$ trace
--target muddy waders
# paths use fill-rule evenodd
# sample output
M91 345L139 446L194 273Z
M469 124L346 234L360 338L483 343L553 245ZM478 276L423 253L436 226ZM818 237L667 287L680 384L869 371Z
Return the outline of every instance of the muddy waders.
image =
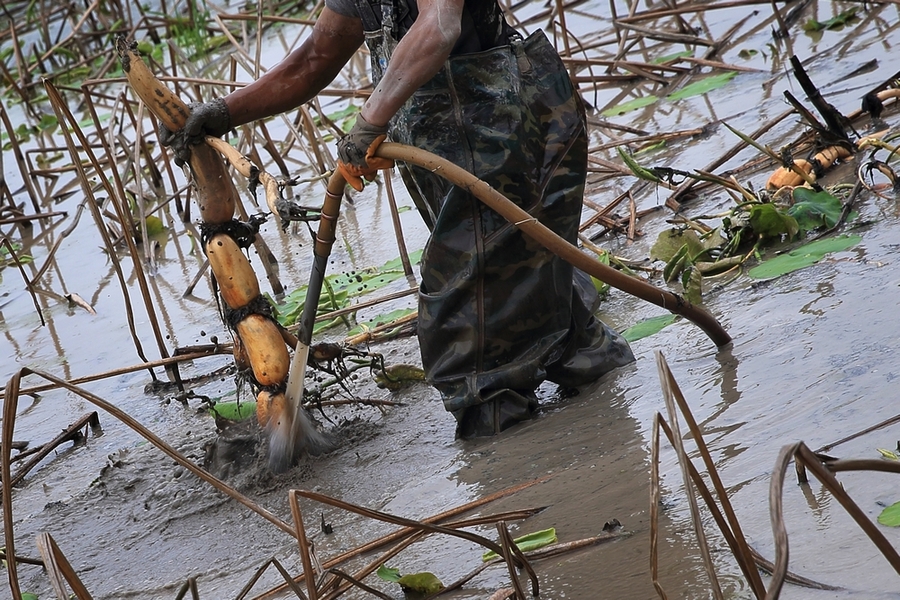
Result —
M426 380L441 392L445 408L457 418L459 438L490 435L531 417L537 405L534 389L546 379L568 388L581 386L634 359L626 340L593 316L599 300L590 278L527 237L476 198L423 168L400 164L401 176L432 233L421 258L418 334ZM586 167L587 143L583 110L559 57L540 30L524 40L515 33L496 47L476 53L451 56L439 73L415 93L391 121L390 139L435 153L468 170L491 185L566 240L575 243L581 213ZM362 15L376 86L384 72L399 37L391 1L381 3L380 23Z

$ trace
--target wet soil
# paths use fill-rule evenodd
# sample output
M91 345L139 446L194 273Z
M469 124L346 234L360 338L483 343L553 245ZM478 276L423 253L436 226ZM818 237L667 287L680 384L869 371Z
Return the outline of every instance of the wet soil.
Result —
M542 411L537 419L491 439L464 442L453 439L453 421L431 388L418 383L392 395L360 376L353 389L362 398L394 399L403 405L381 411L370 406L326 410L341 447L324 457L306 457L288 473L273 476L262 465L262 451L253 439L241 445L247 463L219 471L230 484L289 522L288 489L303 488L400 516L424 518L516 484L545 478L538 484L480 509L480 514L543 506L540 513L512 527L514 535L555 526L560 542L595 536L609 519L617 519L631 536L535 564L544 598L640 600L656 596L649 575L649 447L653 414L664 409L653 353L664 353L697 418L751 545L771 559L774 555L768 508L769 480L780 447L801 439L814 449L893 416L900 323L895 316L900 278L897 198L861 194L853 225L864 241L807 269L765 283L741 278L705 290L704 303L735 338L732 346L718 351L698 329L683 320L633 345L637 361L610 374L573 398L560 398L552 385L541 388ZM53 536L95 598L170 598L193 576L203 598L233 598L267 559L275 556L293 575L302 571L296 543L288 535L193 477L120 423L101 412L104 434L77 448L61 448L14 491L15 539L19 555L36 556L35 535L46 531ZM39 298L49 325L41 328L30 299L9 269L2 272L2 376L27 365L71 378L137 362L124 321L121 296L93 230L79 228L46 285L79 292L97 309L97 316ZM799 487L789 477L784 502L794 572L845 589L825 592L786 586L781 598L809 600L840 598L900 598L898 576L836 502L816 483ZM660 132L725 120L747 132L786 109L780 93L793 85L782 67L786 48L770 46L771 33L764 27L747 34L722 59L738 63L741 48L761 51L740 63L763 71L740 74L730 86L684 102L658 105L614 120ZM807 58L811 76L843 112L854 110L862 93L895 73L888 54L898 41L896 7L880 6L853 28L794 38L792 51ZM205 282L188 298L181 294L201 263L184 231L174 228L151 286L172 346L228 339ZM183 406L168 393L145 394L146 370L84 386L121 407L199 464L218 435L213 419L193 399ZM663 443L660 580L670 598L712 598L701 563L674 451ZM344 210L332 272L381 264L397 255L383 185L370 185ZM321 561L392 530L391 526L310 502L302 502L305 521ZM479 566L481 549L472 543L433 535L388 563L404 572L431 571L447 584ZM80 397L57 391L19 399L17 437L39 444L93 407ZM644 162L689 170L703 166L736 142L722 127L651 153ZM896 477L862 472L840 476L847 490L871 518L900 498ZM279 259L283 281L304 282L309 239L303 230L282 233L268 223L263 232ZM752 598L709 515L703 513L726 598ZM615 254L642 261L670 213L662 210L639 223L643 234L632 244L619 235L602 241ZM604 319L620 329L663 311L614 291L602 307ZM877 448L894 448L900 435L896 425L834 448L831 455L878 458ZM448 597L482 599L510 582L504 568L494 566ZM416 363L418 349L411 339L373 346L393 363ZM727 195L713 191L685 206L689 214L713 214L733 205ZM421 249L427 234L412 209L400 214L408 247ZM746 7L708 13L707 26L719 33L753 12ZM19 565L23 589L52 597L46 577L38 567ZM634 181L596 181L587 198L604 205ZM222 376L197 388L197 393L228 400L236 395L233 379ZM795 138L803 127L790 119L772 130L764 140L775 148ZM229 363L226 356L186 364L183 376L208 374ZM668 192L645 187L638 197L638 209L662 205ZM858 161L829 176L828 183L853 181ZM258 594L281 581L270 569L253 589ZM813 2L807 11L823 19L832 15L832 5ZM582 9L587 15L609 13L605 3L593 2ZM589 100L602 107L616 94L607 90ZM899 530L881 528L890 541L900 546ZM375 583L394 597L403 597L398 588ZM767 171L747 176L759 188ZM140 335L153 347L144 317ZM745 150L730 167L757 155ZM334 531L326 536L319 528L322 518ZM380 308L360 314L360 320L387 310ZM594 128L595 142L609 141Z
M422 518L520 483L541 479L537 485L482 508L478 513L543 507L539 514L513 526L514 535L555 526L560 541L572 541L600 534L606 521L618 519L632 536L536 564L545 598L592 598L599 584L610 597L649 597L653 592L647 575L648 473L646 449L637 424L619 395L626 380L639 374L634 365L608 376L574 399L547 398L540 417L497 438L464 442L453 440L453 422L433 392L421 383L393 396L405 404L385 414L351 417L333 430L342 447L325 457L306 458L287 474L274 476L264 467L264 446L239 443L244 465L219 472L232 485L289 522L287 490L300 487L408 518ZM27 548L28 532L51 531L94 595L103 598L156 598L172 596L188 576L197 576L202 597L231 597L267 557L275 556L292 572L302 571L295 543L287 534L203 484L146 443L111 455L87 489L63 501L49 503L21 521L16 530ZM305 518L321 561L392 530L392 526L361 518L330 507L303 502ZM434 538L418 544L390 563L404 572L433 571L447 583L479 566L481 550L474 544L454 539ZM697 561L685 542L683 526L666 519L665 569L681 589L691 590ZM449 597L482 598L508 584L508 575L500 565L489 570ZM178 451L201 463L215 432L208 430L175 441ZM21 567L27 589L42 589L43 576L38 568ZM318 525L322 517L334 530L325 536ZM270 574L255 589L279 582ZM493 539L497 533L486 526L479 531Z

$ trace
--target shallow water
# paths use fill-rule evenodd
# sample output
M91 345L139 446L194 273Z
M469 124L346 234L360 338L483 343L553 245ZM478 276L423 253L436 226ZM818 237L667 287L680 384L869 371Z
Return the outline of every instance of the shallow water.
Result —
M484 513L530 507L547 507L512 530L516 534L554 526L562 542L596 535L608 519L618 519L633 536L537 563L543 598L654 598L649 572L649 450L653 414L665 411L653 353L663 352L701 427L749 542L767 558L775 558L768 509L769 480L781 446L800 440L815 449L894 415L898 321L894 318L900 270L894 257L900 244L896 199L863 194L857 203L860 244L807 269L761 284L742 277L720 289L706 290L705 304L735 338L732 346L718 352L700 330L683 321L633 345L637 359L572 399L558 400L552 387L540 390L546 405L539 419L490 440L460 442L453 440L453 421L427 386L414 386L396 396L405 403L382 414L372 407L338 412L336 419L359 419L342 425L343 448L276 478L251 468L231 478L244 492L288 520L287 489L299 486L397 515L420 519L519 483L549 476L547 480L480 510ZM49 531L97 599L172 597L186 577L197 576L202 597L233 597L265 559L275 555L293 574L302 571L295 544L286 534L201 484L112 418L101 413L105 434L80 448L57 452L15 492L16 543L20 554L35 556L34 535ZM0 286L0 374L5 379L24 366L70 378L139 363L125 320L118 284L86 212L41 285L58 293L77 292L95 306L97 316L39 296L47 326L43 328L15 270L5 268ZM819 592L786 585L782 598L900 598L897 574L821 485L797 486L789 470L783 497L794 572L847 590ZM723 120L746 132L787 109L780 96L786 88L803 95L785 74L786 48L773 46L769 25L746 25L720 59L763 70L739 75L728 86L702 97L656 105L609 120L653 131L688 129ZM863 92L894 74L888 55L898 40L896 7L872 7L856 25L816 37L797 33L792 47L830 102L846 113L855 109ZM152 286L168 348L230 338L217 316L205 278L188 299L181 296L201 262L182 228L174 223ZM662 488L660 581L671 598L710 598L674 452L664 442L661 455ZM146 370L84 386L116 404L197 461L215 432L211 418L171 400L171 394L145 395ZM343 213L331 272L382 264L398 255L383 185L369 185ZM93 407L78 396L57 391L19 400L16 438L42 442ZM405 571L432 570L447 584L478 566L481 551L473 543L434 536L388 563ZM304 501L306 524L312 532L322 516L335 527L333 535L315 534L317 555L324 559L390 530L390 526ZM737 141L720 125L706 135L673 143L641 160L687 170L702 167ZM283 234L270 222L263 233L279 261L281 278L289 289L305 281L310 242L304 229ZM888 474L841 474L845 488L871 518L897 499L897 480ZM707 513L703 513L722 587L730 599L753 597ZM614 291L601 310L610 324L622 328L663 311ZM670 212L664 210L639 223L644 235L632 243L618 237L603 243L618 255L642 260ZM877 458L876 448L893 448L900 435L895 425L830 450L834 456ZM586 2L566 22L585 40L612 35L607 22L588 15L608 15L608 3ZM504 569L494 566L450 597L483 598L510 581ZM122 264L133 296L139 335L148 359L159 356L128 264ZM706 13L702 20L717 37L754 9L740 8ZM420 249L428 235L412 209L400 214L407 247ZM416 362L418 349L410 339L374 348L392 362ZM714 213L731 205L725 193L713 192L685 205L689 214ZM595 184L588 198L603 205L633 183L630 177ZM790 118L763 138L774 149L795 138L802 128ZM45 576L33 567L19 566L24 588L50 596ZM230 361L226 356L186 365L181 375L206 374ZM662 204L669 192L647 187L636 197L640 209ZM226 377L197 389L213 397L234 394L234 382ZM813 2L803 16L826 19L845 6ZM38 265L63 224L32 250ZM621 93L612 89L586 98L601 108ZM358 384L362 397L391 397L368 383ZM310 205L322 197L316 185L298 191ZM411 206L398 179L393 182L400 206ZM761 4L751 23L762 23L772 10ZM757 155L748 149L725 166L733 167ZM282 49L273 39L266 51L272 64ZM360 320L412 301L361 312ZM20 183L5 159L6 177L14 191ZM852 169L843 169L830 181L852 181ZM78 193L64 203L71 216L81 198ZM269 573L255 589L260 592L278 579ZM609 142L610 132L593 131L595 143ZM758 172L749 178L759 188L768 172ZM852 75L873 58L878 68ZM737 54L744 48L759 51L746 61ZM879 528L896 546L898 531ZM520 14L540 11L534 2Z

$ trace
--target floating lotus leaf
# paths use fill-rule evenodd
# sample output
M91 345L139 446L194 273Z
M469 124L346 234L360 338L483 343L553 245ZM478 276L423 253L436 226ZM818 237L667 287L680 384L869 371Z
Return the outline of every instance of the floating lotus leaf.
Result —
M551 528L524 535L513 540L517 547L523 552L527 552L533 550L555 543L558 539L554 528ZM482 558L485 562L498 556L495 552L490 551L483 554Z
M659 100L659 98L651 95L637 98L602 111L602 115L606 117L612 117L622 115L627 113L644 107L653 104Z
M379 267L369 267L347 273L335 274L326 276L318 308L318 312L328 312L349 306L350 299L379 289L405 276L400 258L396 258ZM308 286L304 285L287 295L277 307L277 320L284 326L292 325L298 320L304 305ZM410 261L415 264L421 259L421 250L410 254ZM318 323L314 329L314 333L333 325L330 323Z
M658 236L656 241L650 251L650 258L654 260L661 260L668 262L680 252L683 246L687 246L687 252L690 257L694 258L708 248L693 229L682 229L672 228L661 232Z
M809 266L821 260L826 254L845 250L857 244L863 238L855 235L843 235L837 237L818 240L795 249L789 252L763 262L750 270L748 274L751 278L760 279L774 278Z
M397 583L405 590L413 591L426 594L436 593L444 588L442 582L433 574L429 572L425 572L413 574L401 575L399 569L388 567L385 565L381 565L376 573L378 577L385 581L393 583Z
M829 228L833 227L839 222L843 208L841 202L833 195L825 191L816 192L808 188L798 187L793 190L794 205L788 209L787 214L795 218L801 230L809 231L824 227Z
M358 335L374 328L397 320L407 316L417 310L413 309L398 309L379 315L372 319L355 327L347 333L347 337Z
M810 19L802 26L804 31L809 32L814 32L818 31L839 29L848 24L858 19L856 15L858 7L851 7L851 8L825 21L820 22L814 19Z
M881 512L877 518L878 522L883 525L892 527L896 527L900 526L900 501L887 507Z
M732 80L738 73L734 71L728 71L719 74L713 75L687 85L681 89L667 96L666 99L670 101L674 101L704 94L724 86Z
M426 594L432 594L441 591L444 587L441 581L433 574L429 572L421 572L423 573L410 574L402 576L397 582L404 590L408 590Z
M755 233L764 237L778 237L785 235L789 238L796 236L800 229L796 219L780 211L772 204L765 203L763 204L755 204L750 207L750 224Z
M395 583L400 580L401 576L399 569L388 567L386 565L382 564L378 569L376 573L378 577L385 581L391 582Z
M622 336L630 343L652 335L658 332L675 321L678 317L673 314L666 314L647 319L632 326L622 332Z
M231 421L239 421L247 418L255 414L256 408L256 401L246 401L240 402L232 401L230 402L217 402L213 407L209 409L210 413Z

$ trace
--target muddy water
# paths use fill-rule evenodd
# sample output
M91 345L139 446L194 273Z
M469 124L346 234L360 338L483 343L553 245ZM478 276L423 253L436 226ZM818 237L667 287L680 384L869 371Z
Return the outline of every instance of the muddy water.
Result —
M694 326L682 321L634 345L637 363L614 372L575 398L558 399L552 386L540 390L544 405L540 418L494 439L463 443L453 440L453 421L430 388L415 385L393 397L362 380L356 384L359 396L401 400L404 405L381 413L371 407L329 412L343 446L330 456L307 460L285 476L272 477L254 462L225 476L252 498L288 520L287 489L301 487L395 514L420 519L521 482L548 479L480 511L546 507L513 529L516 534L554 526L562 542L596 535L608 519L618 519L631 537L536 564L544 598L653 598L649 572L649 446L653 414L664 410L653 353L663 352L701 425L750 543L768 558L774 556L768 509L768 486L780 447L801 439L814 449L894 415L898 320L894 317L900 274L895 255L900 243L896 199L863 194L858 202L860 245L807 269L763 284L744 277L706 293L706 304L735 337L733 346L718 352ZM295 574L302 569L292 538L206 487L110 417L101 415L105 435L49 458L14 495L18 553L35 556L34 535L49 531L97 598L170 598L188 576L197 576L202 598L233 597L265 560L273 555ZM42 327L14 271L3 270L0 353L4 380L23 365L71 378L139 362L124 320L120 289L85 213L42 285L58 293L78 292L98 310L96 317L40 296L47 327ZM793 571L846 590L821 592L786 586L782 598L900 598L898 576L820 485L797 486L789 475L784 497ZM721 119L747 132L786 109L780 93L793 87L784 74L787 49L771 46L770 25L747 25L722 59L763 70L739 75L729 86L702 97L641 110L611 120L657 132L699 127ZM885 53L897 44L897 8L881 7L847 30L794 38L792 51L809 60L809 73L841 111L853 111L862 92L894 74ZM181 295L201 262L182 229L173 222L152 286L168 348L228 337L216 314L205 280L187 299ZM215 427L193 399L187 406L171 401L172 393L145 394L146 371L84 386L122 407L194 460L201 460ZM674 453L663 443L660 581L671 598L711 598L689 522L688 510ZM345 209L331 271L381 264L397 255L384 187L372 184ZM77 395L49 392L20 400L16 438L43 442L92 407ZM469 542L433 537L388 563L406 572L431 570L448 583L478 566L480 550ZM314 533L317 555L323 560L390 530L390 526L304 501L304 516L311 533L323 517L335 533ZM703 166L736 141L719 126L707 135L674 143L645 161L687 170ZM279 259L281 278L288 287L305 281L309 236L302 229L282 235L269 223L263 233ZM873 519L885 504L900 500L896 478L865 473L840 476L847 490ZM707 528L725 597L750 598L751 594L710 521ZM622 328L662 311L614 292L601 310L610 324ZM831 454L844 457L877 457L876 447L893 448L900 436L895 426L832 449ZM608 24L591 16L608 14L606 3L588 2L566 21L585 40L611 34ZM642 221L643 236L631 245L618 237L603 244L629 259L644 259L668 212ZM496 566L469 582L456 598L483 598L508 583L508 574ZM703 22L718 36L751 12L746 8L708 13ZM427 234L412 210L400 214L408 248L421 249ZM417 362L415 343L404 341L373 348L394 362ZM592 186L589 197L601 205L633 183L621 178ZM686 206L694 214L718 212L732 203L724 194L710 194ZM35 567L20 566L24 588L51 597L45 576ZM148 358L158 356L143 307L136 301L137 328ZM236 391L229 377L197 387L197 393L230 399ZM787 120L764 139L775 148L794 138L801 128ZM182 375L206 374L228 363L224 357L186 365ZM640 209L662 204L668 192L646 188L637 198ZM32 251L38 265L62 227L57 225ZM834 14L832 5L813 3L808 16L824 20ZM602 107L620 92L607 91L587 98ZM299 192L313 204L322 192L313 186ZM278 580L268 573L255 589L261 591ZM852 168L833 175L833 181L851 181ZM400 206L412 205L395 180ZM136 294L131 266L125 265L129 289ZM611 133L594 130L595 142L607 142ZM873 58L880 61L874 70L856 72ZM897 531L881 529L894 544L900 542ZM66 203L71 215L82 198L78 195ZM756 156L745 150L729 167ZM16 173L5 174L15 190ZM761 186L765 172L750 179ZM739 50L757 50L746 60Z

